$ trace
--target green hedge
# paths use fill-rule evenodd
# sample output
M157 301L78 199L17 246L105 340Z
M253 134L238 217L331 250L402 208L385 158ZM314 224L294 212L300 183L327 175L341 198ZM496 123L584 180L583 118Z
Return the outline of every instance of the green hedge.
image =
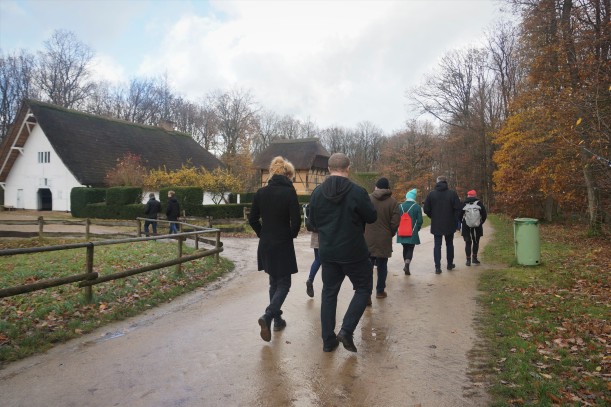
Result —
M96 203L94 204L88 204L84 211L85 214L80 217L103 219L123 219L132 220L138 217L145 217L144 212L145 204L115 205L108 205L105 203Z
M204 192L202 188L196 187L173 187L169 188L164 188L160 189L160 200L162 204L162 214L167 210L168 192L171 190L175 192L175 197L179 203L181 212L184 211L190 212L197 207L202 206Z
M248 192L246 193L239 193L240 197L240 203L252 203L255 193L256 192ZM232 204L236 204L237 202L237 195L239 195L235 193L231 193L230 195L229 193L229 203Z
M210 205L204 205L194 206L185 211L186 216L205 217L210 216L216 219L239 218L243 218L243 207L250 207L250 204L244 204L239 204Z
M106 197L106 188L101 188L74 187L71 191L70 197L71 203L71 212L73 217L87 217L85 213L85 209L88 204L95 203L104 202Z
M142 188L138 187L111 187L106 190L106 202L111 205L117 205L121 206L141 203L142 199Z

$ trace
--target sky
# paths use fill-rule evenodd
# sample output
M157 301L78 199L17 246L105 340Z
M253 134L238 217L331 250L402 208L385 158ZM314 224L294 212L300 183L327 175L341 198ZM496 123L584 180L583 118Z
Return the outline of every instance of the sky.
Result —
M136 77L155 77L166 74L174 92L196 103L213 91L236 89L250 92L261 109L305 121L311 120L321 128L335 126L354 128L361 122L369 121L389 134L404 128L406 121L418 117L405 96L407 90L422 83L426 75L432 73L447 51L483 45L485 32L504 16L498 0L377 0L373 1L337 0L276 0L272 1L188 0L0 0L0 49L4 54L22 49L33 52L44 49L44 43L57 28L71 31L95 52L94 68L95 78L123 84Z

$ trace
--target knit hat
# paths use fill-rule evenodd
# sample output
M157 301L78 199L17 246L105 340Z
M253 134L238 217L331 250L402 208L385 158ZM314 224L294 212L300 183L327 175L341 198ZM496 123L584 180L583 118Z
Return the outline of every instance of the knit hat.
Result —
M470 197L476 197L477 195L475 190L471 190L467 192L467 196Z
M406 199L410 199L415 200L417 195L417 189L414 188L406 193Z
M389 182L387 178L381 177L383 178L378 179L375 185L377 188L382 189L390 189L390 187Z

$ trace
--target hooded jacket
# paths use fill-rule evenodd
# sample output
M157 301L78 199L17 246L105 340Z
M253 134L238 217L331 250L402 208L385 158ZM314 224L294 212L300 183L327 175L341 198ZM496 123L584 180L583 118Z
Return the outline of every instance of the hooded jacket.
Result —
M424 204L424 212L431 220L430 233L434 235L452 235L458 228L462 213L462 206L459 198L456 192L448 188L447 182L443 181L437 183L434 190L429 193L426 198Z
M364 236L365 224L375 222L377 218L377 213L365 189L355 184L346 177L333 175L329 177L313 191L310 200L310 216L311 222L318 231L319 235L319 254L322 262L351 263L361 261L369 257L368 248Z
M389 189L376 189L369 196L377 212L377 220L373 223L366 225L365 232L365 238L367 243L370 256L375 257L390 258L392 255L392 237L396 234L400 219L397 202Z
M298 272L293 240L298 235L301 225L301 213L296 192L292 182L284 175L273 175L268 182L268 185L259 189L254 196L249 217L249 223L259 238L259 243L257 253L258 270L263 270L272 277L279 278Z
M174 221L178 220L178 219L180 215L180 207L179 203L175 197L168 198L168 202L166 211L166 215L168 220Z

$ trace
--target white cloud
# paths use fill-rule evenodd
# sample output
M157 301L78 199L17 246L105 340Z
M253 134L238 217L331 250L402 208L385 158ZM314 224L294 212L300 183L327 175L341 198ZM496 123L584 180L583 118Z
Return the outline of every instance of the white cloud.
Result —
M157 53L148 55L140 67L140 74L154 75L167 71L173 87L190 98L199 99L212 90L237 86L251 91L264 107L280 114L290 114L302 119L311 118L321 126L338 125L352 127L361 121L368 120L388 131L400 128L407 118L405 91L422 80L422 75L433 67L446 51L475 42L483 35L483 26L491 23L492 0L474 1L361 1L307 2L301 1L213 2L214 12L206 16L188 15L178 20L167 33Z
M128 79L126 75L124 67L118 62L114 60L111 56L98 53L94 58L91 65L92 75L97 81L104 81L116 84L127 83Z

